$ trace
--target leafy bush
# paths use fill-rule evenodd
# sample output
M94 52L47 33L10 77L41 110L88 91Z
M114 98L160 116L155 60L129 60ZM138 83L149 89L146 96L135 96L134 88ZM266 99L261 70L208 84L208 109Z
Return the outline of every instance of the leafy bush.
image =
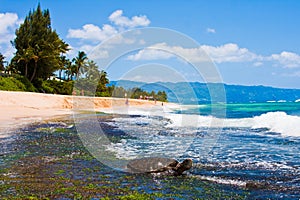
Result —
M14 75L13 77L21 82L22 82L25 87L25 91L32 92L37 92L37 90L29 80L24 76L18 75Z
M26 91L26 86L19 80L13 77L0 77L0 90L13 91Z
M43 81L41 87L42 88L39 88L40 91L45 93L49 93L53 94L54 93L54 89L51 84L51 83L47 81Z
M73 81L62 82L54 80L45 80L47 81L43 81L42 84L41 88L39 90L42 92L55 94L59 94L70 95L72 94L73 86Z
M109 91L104 91L106 92L96 92L95 95L97 97L111 97L111 95Z

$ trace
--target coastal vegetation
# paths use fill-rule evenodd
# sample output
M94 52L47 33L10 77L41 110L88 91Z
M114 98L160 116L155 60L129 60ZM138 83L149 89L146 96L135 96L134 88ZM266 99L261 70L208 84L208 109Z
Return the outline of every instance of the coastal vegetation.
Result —
M160 91L156 92L147 92L138 88L135 88L119 93L124 90L120 87L108 86L109 82L107 72L98 69L101 68L92 60L90 60L84 51L79 51L76 57L72 58L67 57L67 53L70 49L70 45L61 39L56 31L52 28L51 23L50 13L48 9L42 10L39 3L36 9L29 12L24 21L15 32L16 38L11 42L16 51L14 56L10 62L6 61L4 55L0 54L0 90L37 92L58 94L71 95L83 95L87 96L113 97L140 98L142 95L144 99L167 101L166 93Z
M113 88L113 96L116 97L121 97L128 96L135 99L143 99L152 100L163 101L161 102L167 101L167 95L165 91L158 91L156 94L153 90L150 92L148 92L138 87L134 87L129 89L125 89L125 88L121 86L117 87L113 85L110 87Z

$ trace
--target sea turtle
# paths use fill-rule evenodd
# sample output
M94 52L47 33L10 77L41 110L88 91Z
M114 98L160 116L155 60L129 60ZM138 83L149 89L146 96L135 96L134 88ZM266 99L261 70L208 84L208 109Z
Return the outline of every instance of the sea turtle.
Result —
M160 173L166 175L173 175L175 176L182 175L183 172L190 169L192 167L192 163L193 163L191 159L186 159L182 162L181 163L174 159L168 158L152 157L148 157L150 158L143 158L132 160L127 164L127 168L129 172L136 173Z

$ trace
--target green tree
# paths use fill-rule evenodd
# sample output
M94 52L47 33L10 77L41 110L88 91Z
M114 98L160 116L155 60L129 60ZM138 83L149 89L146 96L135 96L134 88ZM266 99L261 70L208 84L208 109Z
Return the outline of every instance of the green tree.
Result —
M59 72L58 71L59 75L58 76L61 81L62 79L62 73L66 68L66 67L68 60L66 57L67 56L62 55L60 58L60 66L58 70Z
M19 68L19 69L24 76L28 78L27 75L28 77L28 65L31 61L32 60L37 60L37 58L34 54L34 49L32 47L28 47L30 48L20 50L16 57L15 58L17 59L17 63L24 62L24 68ZM22 64L21 66L23 66Z
M101 70L99 75L100 75L96 91L96 95L99 96L111 96L111 92L109 88L108 89L107 85L109 82L109 81L107 77L107 73L103 70Z
M0 71L1 71L5 70L4 65L5 60L4 62L5 57L0 53Z
M15 67L14 66L16 65L12 64L12 61L6 68L6 73L8 74L13 73L17 73L17 71Z
M60 68L60 55L68 51L68 44L61 40L55 30L52 30L51 23L50 14L49 10L42 11L40 4L39 4L36 10L30 11L26 17L24 21L16 31L16 37L12 44L17 50L14 58L12 59L16 61L14 67L32 82L40 78L40 79L45 80L51 76L54 72Z
M97 79L100 78L100 73L97 65L93 60L89 60L87 63L85 71L85 75L87 79L92 80L96 82L97 82Z
M81 65L80 72L79 71L80 76L77 76L75 83L75 89L82 94L84 93L84 95L89 96L94 96L92 95L101 96L109 96L109 93L107 88L106 85L108 82L107 76L106 72L102 71L100 72L98 68L99 68L95 62L91 60L86 61L88 62L84 62L84 65ZM77 65L73 65L75 66L75 70L77 70ZM96 95L95 93L96 90Z
M75 69L73 64L72 63L69 59L67 59L64 66L65 73L65 77L67 77L67 80L72 80L72 76L75 72L74 68Z
M75 64L76 68L75 75L76 73L76 78L80 77L79 76L79 73L83 74L84 72L84 70L86 66L86 60L88 59L86 53L83 51L79 51L77 57L74 58L73 61Z
M164 102L167 101L167 95L165 91L158 91L157 96L157 100Z
M106 73L103 69L100 73L100 80L99 81L101 85L105 86L109 83L109 79L107 77L107 71Z

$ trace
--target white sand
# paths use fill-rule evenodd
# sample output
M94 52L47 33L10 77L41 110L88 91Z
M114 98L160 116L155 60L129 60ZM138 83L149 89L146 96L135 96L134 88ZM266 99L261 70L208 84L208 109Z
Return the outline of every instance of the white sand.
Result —
M47 94L24 92L20 92L0 91L0 136L9 130L20 127L25 124L43 121L72 114L79 110L84 110L111 111L115 108L128 107L125 103L125 99L119 98L89 97L75 96L59 95ZM156 108L162 103L157 102L142 100L137 100L129 99L129 107L133 107L136 109L155 106Z

